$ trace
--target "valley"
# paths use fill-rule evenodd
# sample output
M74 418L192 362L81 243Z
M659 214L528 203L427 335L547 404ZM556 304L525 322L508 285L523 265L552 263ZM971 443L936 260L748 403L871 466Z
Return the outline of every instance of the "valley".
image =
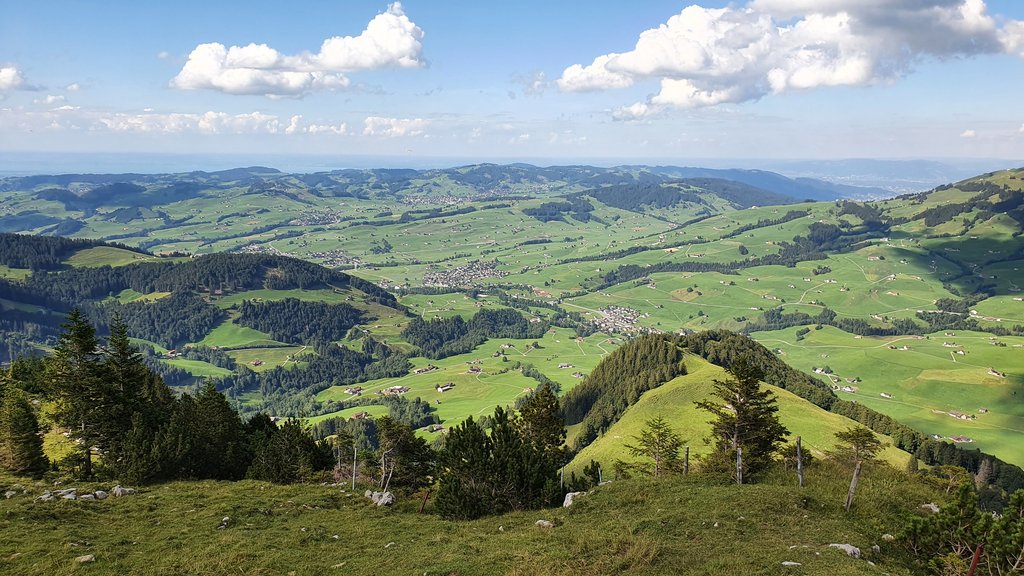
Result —
M781 360L832 387L839 398L857 402L932 436L1024 465L1024 334L1022 206L1024 171L993 173L927 192L871 202L805 201L801 197L732 180L681 177L682 169L500 166L480 165L447 170L370 170L291 175L260 167L213 173L8 178L0 181L0 230L106 240L118 243L69 249L45 274L57 277L78 270L114 270L149 264L186 267L204 262L203 254L247 254L265 268L258 281L244 283L219 272L164 288L145 282L87 296L96 310L153 306L171 295L187 290L212 320L169 342L132 333L153 355L169 382L183 388L213 377L241 409L320 421L383 409L378 392L397 386L429 403L443 428L510 404L537 385L536 372L568 393L609 353L636 334L724 329L748 334ZM408 367L389 366L385 377L353 372L336 382L310 377L291 387L286 380L332 366L312 337L290 340L241 319L243 302L263 304L285 301L353 306L360 316L349 330L327 337L354 354L380 343L408 358ZM9 352L48 348L67 302L43 302L16 287L31 280L29 265L0 260L0 276L9 288L0 297L7 321L0 328ZM515 310L526 322L514 338L488 333L463 351L427 359L406 336L412 319L469 319L487 311ZM394 297L332 279L311 283L274 272L281 257L297 258L385 288ZM685 422L677 407L649 413ZM384 360L378 355L359 360L364 367ZM358 382L362 395L345 393Z

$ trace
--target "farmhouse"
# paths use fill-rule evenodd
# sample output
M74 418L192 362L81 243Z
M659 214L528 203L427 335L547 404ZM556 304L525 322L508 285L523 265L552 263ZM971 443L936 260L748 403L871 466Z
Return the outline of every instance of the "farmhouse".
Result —
M569 369L574 368L574 365L567 363L560 363L558 366L559 369Z
M380 391L379 390L378 394L389 396L396 396L404 394L408 392L410 388L403 386L393 386Z
M368 419L371 415L367 412L363 411L355 414L351 417L351 420L361 420Z
M414 370L414 374L422 374L431 372L436 370L439 368L432 364L425 367L416 369Z
M363 388L359 386L354 386L356 387L351 387L346 389L345 392L350 395L361 395L363 391Z
M972 414L967 414L957 411L951 411L946 413L951 417L962 420L970 420L976 418L976 416Z
M441 385L436 386L436 392L443 393L454 388L455 384L449 381L448 383Z
M882 397L888 399L892 399L893 397L892 395L884 392L879 395Z

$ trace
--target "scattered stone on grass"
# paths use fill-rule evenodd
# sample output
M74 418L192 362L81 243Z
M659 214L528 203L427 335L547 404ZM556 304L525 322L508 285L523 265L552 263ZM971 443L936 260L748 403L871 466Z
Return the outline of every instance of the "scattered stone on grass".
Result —
M574 499L583 496L587 494L586 492L570 492L565 495L564 503L563 501L563 507L569 507L573 505Z
M856 547L849 544L837 544L829 544L829 548L836 548L845 552L849 556L857 559L861 558L861 553L860 549Z

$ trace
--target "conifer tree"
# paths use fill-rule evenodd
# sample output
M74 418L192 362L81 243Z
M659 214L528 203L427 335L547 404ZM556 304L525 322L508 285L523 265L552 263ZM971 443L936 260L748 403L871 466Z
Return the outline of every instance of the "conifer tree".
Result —
M127 327L116 314L110 323L110 335L107 340L107 346L103 348L102 377L105 381L105 389L109 395L103 419L97 425L100 442L112 457L111 465L123 459L122 446L134 425L154 424L143 418L136 420L135 414L146 412L145 400L143 392L151 375L149 368L145 365L142 356L131 343L127 331Z
M195 422L198 444L194 448L192 465L200 478L229 479L238 479L243 478L251 460L248 443L240 417L214 385L209 380L195 398Z
M520 409L519 414L518 426L521 434L535 449L539 450L552 460L556 467L560 467L563 463L565 455L564 445L566 434L564 418L561 416L559 402L557 397L549 384L545 383L540 385Z
M333 463L333 456L329 446L316 442L303 427L299 420L290 419L279 428L269 431L264 428L258 433L266 439L257 444L252 463L247 473L248 478L266 480L278 483L289 483L298 482L309 478L312 473L330 468ZM257 424L260 428L267 420L261 418Z
M385 490L396 487L411 491L429 485L434 463L434 455L424 439L417 436L410 426L386 416L376 419L379 447L377 453L380 469L379 487Z
M639 436L635 437L636 445L626 445L632 456L647 458L652 462L635 463L617 462L616 468L627 472L632 471L638 471L648 476L659 477L679 471L682 467L682 463L679 458L679 451L683 444L683 439L670 426L663 418L659 416L646 422L645 427Z
M0 406L0 466L13 474L36 476L45 471L48 466L48 461L42 450L42 441L37 418L27 395L21 390L10 385L5 391Z
M437 510L442 517L453 519L469 519L481 517L488 512L491 500L491 485L492 465L490 439L482 427L471 416L461 424L451 429L446 438L445 444L438 456L440 486L435 503Z
M745 357L735 358L728 370L731 377L723 381L714 380L714 394L722 403L707 400L696 402L697 406L713 414L711 439L715 447L707 462L709 468L724 471L734 469L737 450L742 447L743 477L748 478L761 472L770 464L772 457L780 448L789 432L779 421L776 398L770 391L761 389L759 383L765 374Z
M110 395L102 377L101 357L95 330L78 308L69 313L48 366L48 377L50 381L51 395L56 402L55 419L58 425L65 427L73 438L80 442L84 451L83 476L89 479L92 475L92 447L98 444L101 438L101 428L106 418Z
M874 459L878 452L883 447L882 443L871 430L862 426L857 426L834 434L835 438L839 441L833 454L837 459L852 462Z

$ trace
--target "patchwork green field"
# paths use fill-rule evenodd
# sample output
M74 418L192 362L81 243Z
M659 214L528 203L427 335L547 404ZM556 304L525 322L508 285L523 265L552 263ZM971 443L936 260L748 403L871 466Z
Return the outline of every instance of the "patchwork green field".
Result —
M829 369L832 374L824 375L841 388L839 395L888 414L923 432L948 438L959 437L961 444L1004 455L1010 461L1024 461L1024 443L1019 441L1024 429L1024 381L1018 373L1005 373L1007 366L1016 367L1014 360L1006 351L1024 349L1024 337L994 337L990 334L973 332L938 333L920 337L859 338L830 327L812 331L798 342L795 337L796 328L756 334L757 339L768 347L776 349L787 363L802 370ZM997 377L992 371L1006 374Z
M355 286L223 289L223 277L198 292L200 299L227 313L215 324L179 344L216 349L237 361L239 374L274 375L277 368L306 370L313 342L284 342L240 322L240 306L294 300L356 306L365 315L338 344L357 352L377 341L410 358L411 372L362 382L364 402L391 386L409 386L405 396L428 401L446 428L514 401L538 383L521 372L527 364L560 385L563 394L581 381L609 351L639 332L723 329L746 332L797 368L835 385L839 398L852 399L926 432L1024 465L1024 415L1018 397L1024 393L1024 285L1020 171L1001 172L922 193L869 203L800 201L750 186L735 194L714 181L695 182L672 170L480 166L397 175L370 171L291 176L266 169L142 177L140 200L106 200L83 209L100 184L68 184L79 201L55 194L47 180L10 180L3 204L35 233L52 233L61 222L77 238L105 238L160 254L229 252L302 258L377 284L396 294L397 304L386 306ZM542 338L490 339L470 352L430 361L402 334L415 317L471 319L478 311L514 307L529 321L552 323ZM256 387L232 392L236 401L291 416L350 416L345 388L326 379L307 391L291 390L268 399ZM190 260L182 254L160 258L110 246L89 246L64 256L64 270ZM139 285L101 296L108 302L156 305L173 293ZM192 375L191 383L225 372L207 360L160 359ZM3 309L32 314L47 307L0 294ZM27 283L30 270L0 262L0 278ZM162 354L168 351L151 337L140 341ZM26 341L8 328L8 342Z

